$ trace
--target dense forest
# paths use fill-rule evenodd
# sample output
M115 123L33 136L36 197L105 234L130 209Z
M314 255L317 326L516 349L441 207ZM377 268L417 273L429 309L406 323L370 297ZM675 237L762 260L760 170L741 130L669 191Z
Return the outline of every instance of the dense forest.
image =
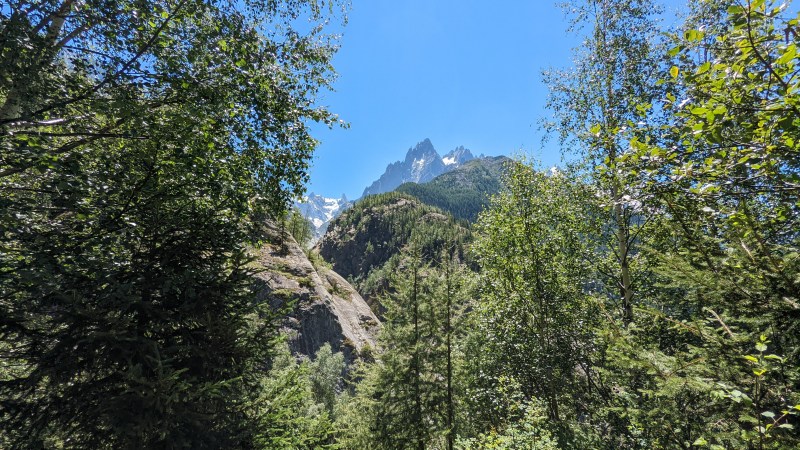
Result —
M429 182L420 184L411 182L402 184L395 191L407 193L420 199L425 203L442 209L452 214L455 218L472 222L476 221L478 214L488 206L489 196L499 192L501 188L501 175L508 158L504 157L484 157L467 162L457 170L440 175Z
M380 309L379 297L386 291L392 289L390 278L409 256L404 251L412 242L416 244L421 257L428 262L435 262L444 247L453 247L463 259L466 252L466 244L473 237L468 223L454 219L449 212L424 203L420 199L402 192L390 192L366 197L332 222L329 230L315 247L314 252L330 264L335 271L350 280L352 285L372 304L374 309Z
M0 7L0 448L59 448L626 449L791 449L800 447L800 124L800 17L789 4L765 0L689 0L685 19L674 29L661 28L658 8L645 1L584 0L568 4L572 31L584 37L573 67L543 73L551 94L543 127L571 163L546 169L523 157L506 163L500 190L471 224L404 192L368 197L333 223L328 237L374 223L383 231L378 242L358 241L365 251L345 254L349 275L369 284L382 324L377 346L348 368L342 354L325 344L310 358L291 353L279 325L288 311L257 301L253 293L254 251L268 243L267 224L277 223L302 242L310 230L288 206L303 190L315 144L308 125L314 121L336 126L338 117L317 105L317 95L331 84L336 41L326 26L346 19L348 5L333 1L126 1L20 0ZM315 263L338 265L316 252L308 250Z

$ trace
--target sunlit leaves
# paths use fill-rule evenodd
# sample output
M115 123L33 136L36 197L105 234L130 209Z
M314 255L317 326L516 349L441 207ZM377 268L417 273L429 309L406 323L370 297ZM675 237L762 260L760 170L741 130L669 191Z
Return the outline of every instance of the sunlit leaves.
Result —
M660 272L687 291L683 300L712 312L713 333L703 333L697 349L715 369L713 377L719 385L714 398L731 401L730 411L707 409L718 425L716 432L706 431L696 444L709 447L755 445L772 448L796 444L796 436L776 432L780 424L790 425L791 414L771 424L797 395L797 369L783 351L796 356L799 344L794 326L798 265L791 255L797 251L798 187L795 182L800 164L795 141L799 122L795 19L788 16L784 5L768 1L728 2L693 2L693 15L684 31L675 34L673 49L667 54L669 67L662 76L668 89L664 105L672 117L650 141L641 141L627 165L641 175L646 191L663 210L680 247L676 254L662 253Z
M574 366L585 362L590 344L590 325L594 319L591 296L584 288L594 281L590 261L593 255L593 235L596 217L592 208L595 201L588 187L569 175L559 171L551 173L538 172L530 166L517 162L508 169L507 188L494 198L489 209L482 214L477 227L479 236L475 248L485 286L479 309L480 334L485 343L485 373L479 383L496 385L504 376L518 383L526 400L537 398L543 401L549 418L556 421L564 414L569 415L573 407L567 393L575 380ZM501 401L495 414L507 414ZM481 395L501 395L489 392Z
M335 122L334 117L316 105L316 94L329 85L334 41L323 32L325 20L317 8L329 2L207 2L197 1L137 2L123 1L36 1L11 3L0 11L0 185L0 315L0 337L21 351L2 355L2 362L26 367L18 377L0 380L3 433L17 440L12 448L42 447L44 441L80 448L151 448L161 446L243 448L251 432L245 404L254 397L274 332L269 309L252 303L250 249L264 237L259 231L266 214L279 215L291 197L302 191L315 142L307 127L309 121ZM306 13L321 22L310 31L295 31L291 24Z

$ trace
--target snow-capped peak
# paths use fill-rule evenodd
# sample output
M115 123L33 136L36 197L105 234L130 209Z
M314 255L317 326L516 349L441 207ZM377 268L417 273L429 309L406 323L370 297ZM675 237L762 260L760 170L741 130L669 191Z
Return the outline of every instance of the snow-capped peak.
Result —
M442 157L438 153L429 139L426 139L408 150L404 160L390 163L381 177L364 190L364 196L377 194L390 191L407 182L424 183L441 174L457 168L462 164L474 158L471 152L462 146L458 147Z
M315 228L315 240L322 236L327 228L328 223L340 214L344 210L352 206L344 194L339 198L333 198L317 195L312 192L305 196L299 201L295 203L301 214L313 224Z

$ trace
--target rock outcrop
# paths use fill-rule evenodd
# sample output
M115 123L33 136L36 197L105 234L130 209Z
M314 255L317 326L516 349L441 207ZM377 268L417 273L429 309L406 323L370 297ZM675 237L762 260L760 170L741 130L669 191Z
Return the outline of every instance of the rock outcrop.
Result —
M291 307L291 312L282 325L289 338L289 346L294 353L311 356L325 343L329 343L334 351L342 351L348 366L361 357L369 357L369 353L375 348L375 342L380 323L358 292L343 278L322 263L314 265L291 236L283 235L276 227L268 226L271 243L263 246L259 251L258 264L264 270L256 276L260 279L259 300L267 301L275 308Z

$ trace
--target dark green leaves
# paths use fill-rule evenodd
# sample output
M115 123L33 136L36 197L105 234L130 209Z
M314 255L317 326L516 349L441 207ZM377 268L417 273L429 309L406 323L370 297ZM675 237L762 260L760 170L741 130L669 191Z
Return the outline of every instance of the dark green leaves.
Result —
M306 14L324 22L316 2L88 1L35 1L10 4L0 12L0 305L2 345L19 350L0 356L0 418L11 448L65 447L80 448L246 448L253 445L254 420L245 406L256 397L276 328L269 308L253 303L251 249L263 238L259 230L267 216L278 217L291 197L302 191L315 142L306 126L308 121L334 122L333 117L315 104L316 94L331 81L333 41L316 26L309 34L295 33L290 24Z

